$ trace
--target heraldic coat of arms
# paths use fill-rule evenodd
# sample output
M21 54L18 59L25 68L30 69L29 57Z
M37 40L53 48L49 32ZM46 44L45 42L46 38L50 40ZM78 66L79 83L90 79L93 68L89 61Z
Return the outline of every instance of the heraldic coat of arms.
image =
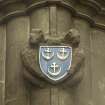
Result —
M63 81L68 78L68 80L72 81L72 78L75 80L73 77L75 77L76 76L75 73L78 75L79 69L83 63L84 59L84 58L83 49L82 51L79 47L79 44L80 40L78 32L76 29L69 29L71 30L66 33L65 32L65 36L57 39L58 38L55 38L49 37L45 39L43 32L39 29L33 29L31 33L30 32L29 46L26 47L22 52L22 60L25 67L24 74L25 78L28 78L31 82L36 84L37 82L35 83L36 80L44 79L45 80L48 82L55 84ZM43 83L44 82L40 81L39 84ZM77 76L79 78L81 76ZM75 78L78 80L80 79ZM72 82L74 83L76 82Z
M72 58L72 48L69 46L40 46L39 55L39 61L40 67L43 73L44 74L50 79L56 81L60 79L61 79L67 75L68 71L69 70L70 70Z

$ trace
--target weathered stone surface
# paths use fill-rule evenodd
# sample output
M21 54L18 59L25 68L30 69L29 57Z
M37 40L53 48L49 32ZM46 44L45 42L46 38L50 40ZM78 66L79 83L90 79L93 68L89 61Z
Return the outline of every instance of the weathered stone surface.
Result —
M105 76L104 78L105 73L104 68L105 70L105 53L104 55L105 49L105 9L105 0L2 0L0 3L0 105L40 105L43 101L43 105L50 105L51 103L55 105L65 105L65 103L68 105L105 105ZM22 52L29 56L27 58L25 55L26 64L31 66L30 68L35 68L35 58L37 59L38 54L36 50L31 48L26 44L29 44L27 40L29 37L30 30L34 28L39 28L45 36L47 40L43 43L49 42L47 43L54 43L59 44L61 40L65 42L63 43L68 43L68 42L76 48L78 47L78 43L80 42L79 49L84 49L85 57L85 64L81 69L74 74L72 79L65 81L63 85L59 84L57 87L55 86L52 87L52 84L48 85L50 83L43 79L43 75L38 71L35 72L34 69L29 74L29 71L24 70L21 60L20 53L23 49L23 48L27 46L27 50ZM62 40L63 37L64 39L65 33L71 34L67 31L72 28L76 28L80 33L80 41L78 36L72 43L70 42L74 40L68 40L68 34L65 38L67 41ZM75 61L84 60L79 57L83 54L81 53L76 55L79 56L75 58ZM24 81L22 72L25 71L24 75L28 79ZM81 79L83 79L78 85L74 85L74 83L78 83ZM52 38L53 35L60 38ZM68 86L72 84L73 88ZM78 52L78 48L74 50ZM51 16L49 18L49 12ZM31 80L29 83L27 80ZM49 9L50 5L52 7ZM51 23L50 27L49 21ZM49 37L48 35L52 35ZM39 41L40 37L37 41ZM75 67L78 68L78 66ZM75 57L75 52L74 55ZM84 78L79 78L82 77ZM45 98L46 95L46 100Z
M5 25L1 25L3 26L0 26L0 105L5 105L5 66L6 52L6 29Z
M7 40L6 44L7 42L6 52L7 50L6 57L7 55L6 60L6 99L5 97L6 101L6 104L9 105L21 105L25 104L25 105L29 104L27 102L28 100L26 94L27 94L27 90L25 93L25 85L23 80L22 71L23 71L20 58L20 52L22 48L23 45L23 48L25 43L26 43L28 35L27 32L28 34L28 18L24 17L16 17L18 18L11 20L12 21L8 22L7 27ZM23 31L24 30L26 31Z

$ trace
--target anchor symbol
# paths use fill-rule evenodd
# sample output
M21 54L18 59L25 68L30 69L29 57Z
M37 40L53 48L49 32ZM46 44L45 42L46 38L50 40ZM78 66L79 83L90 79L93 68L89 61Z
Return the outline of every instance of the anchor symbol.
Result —
M46 60L50 60L54 55L54 51L53 53L50 48L46 48L46 49L43 53L42 51L42 55Z
M59 75L61 71L61 67L55 62L54 61L48 69L48 73L53 76L55 76Z
M60 60L64 60L68 58L69 54L69 52L64 49L66 48L61 48L59 52L58 51L57 56Z

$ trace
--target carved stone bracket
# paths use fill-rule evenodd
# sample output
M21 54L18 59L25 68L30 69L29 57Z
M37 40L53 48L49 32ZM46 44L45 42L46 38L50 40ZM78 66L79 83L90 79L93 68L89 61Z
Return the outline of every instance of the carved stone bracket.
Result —
M24 67L24 77L30 81L34 84L40 86L40 85L43 86L45 84L57 84L61 83L65 84L69 84L70 86L76 83L76 85L78 80L78 82L82 79L83 73L83 72L81 68L84 64L84 54L83 50L82 50L79 48L80 38L78 31L75 29L70 29L66 34L65 32L65 36L59 39L58 37L56 41L56 38L52 38L54 39L52 40L48 38L46 39L44 36L43 32L39 29L35 29L30 33L29 46L24 49L21 54L22 60ZM73 50L73 56L72 54L73 59L71 67L69 72L67 76L63 79L57 82L54 82L46 78L41 71L39 65L39 60L38 56L39 52L39 48L40 44L53 45L68 45L72 46Z

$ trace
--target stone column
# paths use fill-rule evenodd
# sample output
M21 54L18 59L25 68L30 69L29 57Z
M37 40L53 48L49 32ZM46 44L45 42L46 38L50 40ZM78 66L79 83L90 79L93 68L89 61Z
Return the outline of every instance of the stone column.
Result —
M6 105L29 105L27 91L25 91L25 85L22 72L23 70L22 66L21 61L20 53L22 48L24 48L24 46L27 42L29 31L29 22L28 17L21 15L21 13L24 9L24 4L20 3L11 3L5 7L5 13L9 15L9 21L7 22L6 29L7 36L6 39L6 47L7 45L6 52L6 97L5 99Z
M4 24L0 24L0 105L5 105L5 68L6 64L5 66L6 58L6 28ZM1 12L0 15L1 16L2 16Z

